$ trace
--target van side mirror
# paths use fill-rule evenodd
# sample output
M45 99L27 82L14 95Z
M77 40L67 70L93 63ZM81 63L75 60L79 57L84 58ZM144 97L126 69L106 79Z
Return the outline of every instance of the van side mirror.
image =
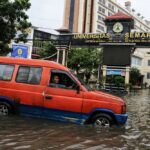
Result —
M80 94L80 87L81 86L77 85L76 90L77 90L77 94Z

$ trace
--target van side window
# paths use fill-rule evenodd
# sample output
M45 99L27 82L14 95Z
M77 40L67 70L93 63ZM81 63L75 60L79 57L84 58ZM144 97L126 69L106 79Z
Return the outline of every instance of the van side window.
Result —
M59 88L72 89L76 89L77 85L77 83L66 73L62 71L63 72L59 71L58 72L56 71L52 71L51 73L51 77L49 85L50 87Z
M20 65L17 75L16 82L23 83L32 84L36 85L40 84L41 76L42 72L42 68L35 67L21 66Z
M9 81L13 78L12 77L14 69L14 65L12 65L0 64L0 80Z

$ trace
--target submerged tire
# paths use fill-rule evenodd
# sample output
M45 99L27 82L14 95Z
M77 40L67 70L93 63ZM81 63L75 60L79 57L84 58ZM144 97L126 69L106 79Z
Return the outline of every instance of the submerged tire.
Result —
M8 116L11 112L11 106L10 105L6 103L0 102L0 116Z
M107 114L103 113L102 113L95 115L92 119L92 124L95 126L93 127L99 128L103 128L101 129L106 128L110 128L112 126L113 122L113 120L111 116Z

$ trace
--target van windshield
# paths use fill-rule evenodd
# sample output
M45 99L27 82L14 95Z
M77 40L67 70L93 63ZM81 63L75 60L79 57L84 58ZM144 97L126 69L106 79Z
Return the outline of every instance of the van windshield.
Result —
M85 83L83 79L76 74L75 75L74 71L70 70L70 71L75 78L89 91L93 91L93 89L88 85L90 84Z

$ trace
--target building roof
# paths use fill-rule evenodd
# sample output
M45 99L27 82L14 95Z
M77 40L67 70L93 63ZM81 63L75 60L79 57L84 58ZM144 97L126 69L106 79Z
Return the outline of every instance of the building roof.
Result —
M107 17L106 18L107 21L114 20L133 20L133 17L125 14L121 12L119 12L115 14Z
M54 35L60 35L58 34L60 33L55 30L50 28L38 27L33 27L34 29L39 31L43 32Z
M60 27L62 28L56 29L57 32L62 33L70 33L70 30L69 29L65 27Z

